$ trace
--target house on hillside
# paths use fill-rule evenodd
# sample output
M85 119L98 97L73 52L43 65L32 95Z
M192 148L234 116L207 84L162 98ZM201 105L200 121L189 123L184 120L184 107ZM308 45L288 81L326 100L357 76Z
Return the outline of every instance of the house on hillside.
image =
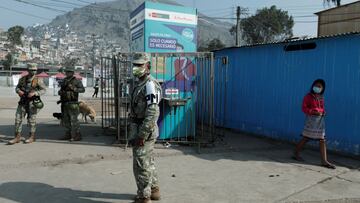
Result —
M314 14L318 15L318 36L327 36L345 33L354 32L360 32L360 0L352 3L333 8L316 13Z

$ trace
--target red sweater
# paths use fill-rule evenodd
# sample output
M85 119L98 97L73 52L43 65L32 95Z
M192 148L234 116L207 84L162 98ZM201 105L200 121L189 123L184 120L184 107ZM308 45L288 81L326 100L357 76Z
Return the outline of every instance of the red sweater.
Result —
M325 113L324 103L324 99L321 95L321 97L319 97L311 93L309 93L303 98L302 111L307 115L312 115L316 113L316 112Z

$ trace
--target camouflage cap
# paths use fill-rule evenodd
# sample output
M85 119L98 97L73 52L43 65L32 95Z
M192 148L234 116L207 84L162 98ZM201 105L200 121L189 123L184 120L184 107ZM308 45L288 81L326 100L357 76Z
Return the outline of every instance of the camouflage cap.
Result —
M65 67L64 71L67 72L75 72L75 67L73 66L68 66L66 67Z
M148 62L150 62L150 54L145 52L136 52L138 53L134 53L133 56L133 64L144 64Z
M28 63L27 65L27 69L29 70L33 70L36 71L38 69L36 64L32 63Z

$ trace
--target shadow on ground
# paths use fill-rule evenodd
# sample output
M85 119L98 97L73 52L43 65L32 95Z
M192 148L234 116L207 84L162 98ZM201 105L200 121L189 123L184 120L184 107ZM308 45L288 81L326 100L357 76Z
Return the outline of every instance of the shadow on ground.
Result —
M169 147L164 147L161 143L156 146L158 156L170 156L176 154L181 154L194 156L211 161L223 160L224 159L239 161L259 161L296 164L316 166L320 166L320 155L316 141L306 148L302 155L306 161L302 162L295 161L291 158L294 148L294 144L286 143L261 137L228 131L225 131L222 136L218 136L213 146L200 146L195 145L185 146L174 143ZM59 139L63 136L65 129L58 124L57 121L52 120L47 122L43 121L37 125L37 142L67 144L102 146L109 146L113 147L116 140L115 135L106 136L106 134L99 124L95 125L90 123L81 123L81 131L83 136L83 140L79 142L60 141ZM333 153L329 153L329 159L337 165L352 169L358 169L360 166L360 161L352 158L346 157ZM4 144L9 140L13 138L13 125L0 125L0 139ZM25 124L23 128L24 133L28 130ZM23 133L23 137L26 138L27 134Z
M90 191L84 191L76 190L69 188L58 188L48 184L32 182L8 182L0 184L0 197L6 199L11 200L22 203L36 203L45 202L58 203L62 202L81 203L92 203L111 202L115 200L127 200L131 201L134 195L130 194L119 194L105 193Z
M106 136L106 134L99 124L87 123L82 122L80 129L83 139L82 141L75 143L86 145L102 145L100 146L108 145L112 145L115 141L115 136ZM64 136L65 132L65 128L59 125L59 121L55 120L51 120L49 121L41 121L37 123L36 140L38 142L61 143L69 143L71 142L59 140ZM14 125L0 125L0 142L6 143L8 140L13 139L14 135ZM27 138L29 134L29 129L26 123L26 118L23 126L22 135L23 139Z

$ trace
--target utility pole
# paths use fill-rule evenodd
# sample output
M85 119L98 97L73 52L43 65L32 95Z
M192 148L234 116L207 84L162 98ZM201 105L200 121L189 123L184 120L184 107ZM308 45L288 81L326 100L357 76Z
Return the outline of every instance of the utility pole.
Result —
M92 40L93 44L92 51L92 68L96 67L95 66L95 34L92 34Z
M93 73L95 73L95 69L96 64L95 63L95 34L92 34L92 40L93 44L92 51L92 67ZM95 74L93 76L93 86L95 81Z
M240 44L240 22L241 10L240 6L237 6L236 19L236 46L239 46Z

